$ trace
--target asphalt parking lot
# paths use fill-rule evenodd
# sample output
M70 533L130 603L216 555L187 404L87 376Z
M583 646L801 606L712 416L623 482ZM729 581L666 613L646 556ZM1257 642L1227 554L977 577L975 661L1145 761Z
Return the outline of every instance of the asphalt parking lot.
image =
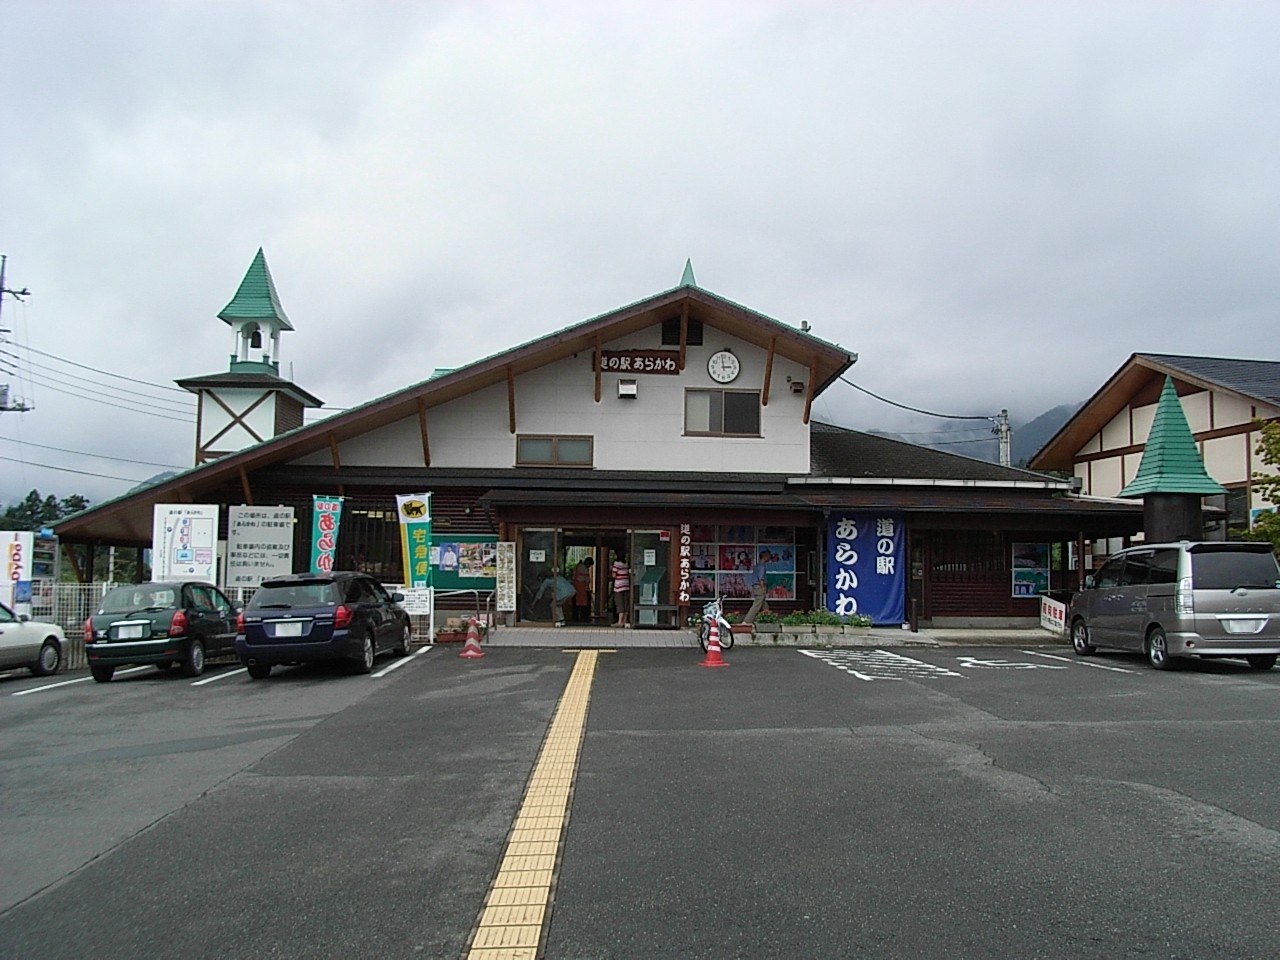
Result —
M1273 957L1280 932L1272 891L1280 869L1280 796L1273 773L1280 740L1280 670L1260 674L1229 660L1158 674L1137 657L1110 654L1079 661L1061 644L1018 647L861 648L849 650L737 649L727 670L700 669L698 650L625 650L597 655L567 820L557 838L552 895L540 923L538 954L547 957ZM580 654L556 649L494 649L477 662L440 647L406 660L382 658L369 678L313 667L281 670L266 682L215 664L200 682L148 669L104 685L11 674L0 686L0 957L465 957L550 725Z

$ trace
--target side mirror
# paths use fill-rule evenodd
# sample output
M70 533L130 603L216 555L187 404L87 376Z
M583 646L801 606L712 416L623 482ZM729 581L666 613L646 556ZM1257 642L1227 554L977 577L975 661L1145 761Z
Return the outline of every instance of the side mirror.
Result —
M31 618L26 614L18 614L18 621L21 623L29 622Z
M1086 589L1090 589L1094 588L1095 584L1093 575L1087 575L1085 578L1084 585Z
M405 597L402 593L398 592L393 592L391 596L392 601L396 603L400 603L404 601Z

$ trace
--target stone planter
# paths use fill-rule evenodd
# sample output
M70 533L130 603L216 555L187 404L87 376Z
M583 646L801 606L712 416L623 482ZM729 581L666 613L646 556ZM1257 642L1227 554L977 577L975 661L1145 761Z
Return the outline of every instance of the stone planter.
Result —
M871 633L871 626L860 626L844 625L841 629L844 636L857 637L868 637Z
M777 622L756 622L754 625L754 632L761 634L779 634L782 630L782 624Z
M830 637L840 635L843 629L841 625L825 624L815 624L813 628L814 633L820 636Z
M753 631L753 628L751 624L731 624L731 630L734 635L746 634L750 635Z

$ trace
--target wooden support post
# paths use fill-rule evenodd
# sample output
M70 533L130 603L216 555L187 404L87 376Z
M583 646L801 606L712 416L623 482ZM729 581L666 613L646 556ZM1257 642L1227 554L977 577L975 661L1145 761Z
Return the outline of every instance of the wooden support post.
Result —
M419 397L417 401L417 409L423 456L423 463L424 467L430 467L431 463L425 401L423 398Z
M514 374L512 366L508 364L506 370L509 417L509 431L513 436L516 432L516 400L514 380Z
M771 378L772 370L776 349L777 338L773 335L770 339L766 361L765 372L762 391L762 406L767 406L769 401Z

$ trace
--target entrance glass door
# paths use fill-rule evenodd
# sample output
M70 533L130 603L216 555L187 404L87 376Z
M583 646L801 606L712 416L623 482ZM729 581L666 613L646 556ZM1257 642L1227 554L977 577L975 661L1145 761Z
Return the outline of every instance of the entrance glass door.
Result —
M631 556L634 609L634 626L639 627L675 627L678 608L672 601L671 578L671 531L637 531L631 533Z
M554 572L564 572L560 567L559 531L555 529L523 528L519 534L519 577L520 589L518 618L523 621L552 622L551 601L555 585L542 586Z

